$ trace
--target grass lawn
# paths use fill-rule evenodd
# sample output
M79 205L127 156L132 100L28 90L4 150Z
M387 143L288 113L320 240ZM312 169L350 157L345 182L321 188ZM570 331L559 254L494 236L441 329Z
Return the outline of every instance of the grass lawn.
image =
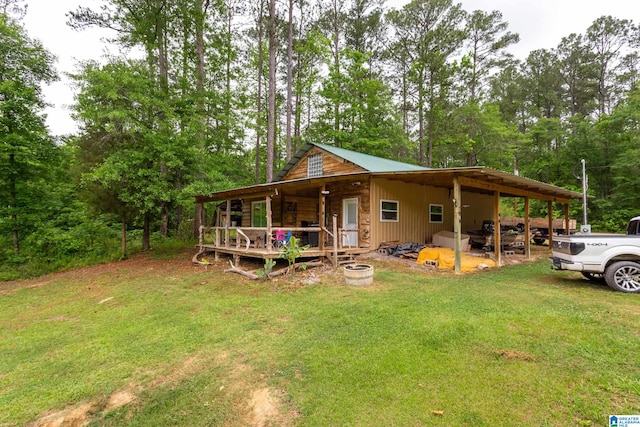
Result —
M568 426L604 426L610 414L640 414L640 295L623 294L587 281L575 273L551 271L548 259L465 275L429 272L396 262L373 261L376 273L373 287L346 287L339 272L312 270L269 282L250 281L236 274L225 274L222 262L205 268L190 266L190 250L172 254L156 253L116 263L50 275L27 281L0 283L0 426L35 425L136 425L419 426Z

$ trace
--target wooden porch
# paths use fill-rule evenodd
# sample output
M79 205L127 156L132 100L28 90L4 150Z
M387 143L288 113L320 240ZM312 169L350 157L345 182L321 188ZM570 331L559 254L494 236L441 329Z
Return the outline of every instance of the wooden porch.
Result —
M330 231L324 227L235 227L230 226L200 227L200 234L197 252L191 260L195 263L199 263L199 257L207 253L213 253L217 261L220 254L232 255L237 262L242 257L265 259L273 259L278 258L282 250L288 243L291 236L296 237L301 242L313 242L299 245L309 247L302 252L302 258L326 258L335 266L345 259L351 259L356 255L370 251L370 249L353 246L343 245L344 239L341 237L349 233L359 233L359 230L349 229L341 229L337 227L337 219L334 215L333 222L333 230ZM307 239L302 238L306 233ZM315 236L310 240L308 236Z

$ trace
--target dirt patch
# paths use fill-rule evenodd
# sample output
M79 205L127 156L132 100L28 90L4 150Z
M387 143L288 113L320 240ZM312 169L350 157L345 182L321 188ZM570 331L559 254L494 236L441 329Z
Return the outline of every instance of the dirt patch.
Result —
M177 278L184 274L195 273L202 268L192 265L190 258L193 251L189 249L182 249L179 255L166 259L155 259L153 252L135 254L130 259L55 273L34 279L0 282L0 296L11 294L19 290L38 288L62 282L70 282L87 284L87 290L93 285L105 284L118 278L157 277ZM222 271L222 267L209 266L209 270L218 268Z
M43 417L33 424L34 427L79 427L87 425L89 422L92 414L96 412L96 407L94 403L88 403L74 408L48 414Z
M270 389L266 387L253 391L249 404L251 411L251 417L250 422L252 426L259 427L265 426L271 420L275 418L278 414L278 402L271 394Z
M531 361L536 361L535 357L529 354L525 353L515 350L500 350L496 352L497 356L503 359L508 360Z
M133 391L129 389L122 389L112 394L109 398L103 410L103 411L108 412L115 410L134 402L137 400L137 395L133 393Z
M73 408L57 411L50 411L39 418L32 426L37 427L80 427L88 425L94 416L107 413L138 402L139 392L164 387L172 387L213 365L229 365L228 374L219 390L232 395L237 399L236 409L238 417L244 425L259 427L275 425L286 427L294 424L293 420L300 416L293 410L285 411L283 403L286 399L286 392L268 387L262 378L254 372L250 366L239 361L232 361L227 353L223 352L213 357L191 356L164 375L158 375L146 388L132 383L113 393L106 401L86 403Z
M292 425L294 420L300 416L295 411L283 412L281 403L285 396L285 391L277 391L267 387L263 387L255 390L251 393L251 397L248 404L249 410L246 420L248 424L254 427L261 427L275 425L285 427Z

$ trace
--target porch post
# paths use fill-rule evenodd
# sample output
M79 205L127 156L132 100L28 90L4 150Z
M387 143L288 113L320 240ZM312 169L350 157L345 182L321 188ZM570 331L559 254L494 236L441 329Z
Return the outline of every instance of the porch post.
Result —
M325 235L324 228L326 227L325 220L325 211L326 213L325 198L326 184L323 184L320 189L319 196L319 209L318 216L319 214L318 223L321 228L318 235L318 246L320 250L324 250L324 242L325 238L324 233Z
M337 218L338 216L335 212L332 216L332 232L334 237L333 238L333 246L332 263L335 269L338 265L337 257L338 253L338 233Z
M498 266L502 266L501 253L501 249L500 216L500 192L496 191L494 194L494 247L496 263Z
M525 204L524 208L525 212L525 238L524 236L525 242L525 256L528 260L531 256L530 245L531 238L530 227L530 201L528 195L525 199Z
M553 238L553 203L550 199L548 202L548 231L549 229L548 236L549 248L551 249L552 248Z
M461 208L462 204L461 197L461 187L457 176L454 176L453 180L454 192L454 198L453 202L454 210L454 219L453 223L454 227L454 271L457 273L461 273L462 269L461 268Z
M565 233L566 235L570 235L570 220L569 203L566 203L565 206L565 213L564 211L565 219Z
M231 200L228 199L226 202L226 209L225 230L225 247L228 248L230 244L230 232L229 228L231 213Z
M271 200L272 202L271 196L266 196L265 200L266 206L266 223L267 228L266 233L266 247L268 251L272 251L273 247L272 238L272 205Z

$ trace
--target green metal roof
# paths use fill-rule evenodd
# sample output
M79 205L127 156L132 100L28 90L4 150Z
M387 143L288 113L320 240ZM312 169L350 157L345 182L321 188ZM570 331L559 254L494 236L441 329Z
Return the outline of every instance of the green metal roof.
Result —
M275 181L280 181L292 167L296 164L303 158L305 154L315 146L334 155L344 159L362 168L366 171L374 173L419 171L430 170L432 169L415 165L387 159L336 147L318 143L306 143L303 147L299 149L287 164L275 177Z

